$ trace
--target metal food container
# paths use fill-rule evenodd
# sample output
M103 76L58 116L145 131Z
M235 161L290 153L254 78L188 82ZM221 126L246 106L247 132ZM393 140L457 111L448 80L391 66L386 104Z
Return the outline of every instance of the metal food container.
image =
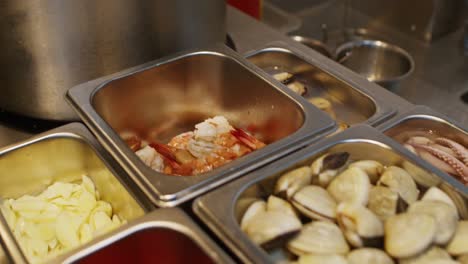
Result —
M378 40L372 40L367 39L347 42L339 46L336 50L336 60L341 64L372 81L390 90L396 90L401 82L409 76L414 71L415 63L411 55L406 51L398 46Z
M67 94L68 100L79 115L106 148L120 163L157 206L164 207L174 206L250 171L310 143L319 135L334 128L334 122L320 111L292 92L279 89L272 77L258 70L234 52L224 47L218 46L212 49L178 54L172 57L144 65L107 77L74 87ZM154 137L156 141L165 142L182 132L193 130L195 124L215 115L224 115L233 125L241 127L251 124L261 125L270 122L280 124L282 132L274 136L266 147L262 148L210 172L190 177L179 177L159 173L146 166L120 138L119 133L125 130L136 131L159 131Z
M393 107L389 105L378 95L378 91L366 89L349 83L342 78L330 72L323 68L317 67L310 55L282 42L276 42L270 44L263 48L246 54L246 58L251 62L263 70L271 74L275 74L281 72L288 72L294 75L296 80L304 84L308 88L303 97L309 98L314 97L322 97L328 100L332 103L332 107L335 111L338 123L339 122L351 125L364 122L368 124L373 125L378 123L395 113Z
M93 244L79 248L56 259L53 263L168 263L234 263L229 256L220 249L181 209L175 208L165 208L156 210L119 228L112 232L95 240Z
M102 200L109 202L112 206L114 214L129 221L142 216L147 212L154 208L151 204L119 167L112 163L112 159L98 144L91 134L82 124L72 123L44 133L22 142L0 150L0 199L18 198L22 195L39 193L55 182L72 182L81 180L82 175L87 175L94 183L96 188L99 192ZM14 263L27 263L27 260L2 214L0 218L0 236L7 256Z
M401 143L404 143L411 135L417 135L421 132L428 132L441 135L442 136L456 141L467 147L468 145L468 130L449 118L425 106L415 106L414 108L393 118L387 122L378 127L382 131L388 136ZM464 185L453 177L446 175L450 179L450 183L466 193L468 193L468 186ZM439 170L428 163L434 170Z
M223 42L225 35L226 2L221 0L200 0L196 1L174 0L170 1L162 0L147 1L143 0L91 0L69 1L46 0L26 1L5 0L0 2L0 49L2 50L0 80L2 94L0 104L2 109L37 118L59 120L74 120L78 117L62 98L67 90L75 85L168 55L174 52L196 47L204 47L216 42Z
M285 172L298 167L311 164L313 160L325 153L346 151L350 154L350 158L355 160L364 159L374 159L385 165L409 162L427 172L433 177L440 178L444 188L460 199L464 206L468 206L465 200L468 196L468 192L458 188L459 186L452 187L452 179L446 175L434 170L420 159L410 154L405 148L368 125L358 125L332 137L321 141L292 154L249 174L242 178L209 193L195 200L193 207L194 211L201 219L244 263L270 263L274 260L263 250L252 242L240 229L239 222L247 207L257 198L264 198L271 194L276 180Z

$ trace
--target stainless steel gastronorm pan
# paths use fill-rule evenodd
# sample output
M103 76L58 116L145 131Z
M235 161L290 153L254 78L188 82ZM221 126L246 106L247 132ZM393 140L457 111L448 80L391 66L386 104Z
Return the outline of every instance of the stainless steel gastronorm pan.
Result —
M328 152L348 151L352 159L372 159L380 161L385 165L392 164L398 164L404 161L409 162L428 172L435 177L440 177L444 184L444 188L447 188L460 199L466 198L468 193L455 189L444 183L451 179L446 175L434 170L425 163L411 155L405 148L368 125L358 125L332 137L321 141L292 154L249 174L242 178L213 191L195 200L193 207L195 212L202 220L242 261L252 263L265 263L272 262L267 253L253 243L240 229L239 222L243 213L253 200L260 197L265 198L272 193L275 182L283 173L300 166L309 165L318 157Z
M344 123L351 125L364 122L371 125L377 124L386 118L392 115L395 111L392 106L387 104L374 90L367 90L361 87L354 86L313 63L308 57L309 55L291 46L278 42L270 44L263 48L246 54L246 58L251 62L268 73L273 74L285 71L294 74L296 79L304 84L307 90L304 97L308 98L315 97L323 97L331 102L338 121Z
M405 142L410 137L418 134L422 132L430 132L456 141L467 147L468 145L468 130L447 117L425 106L417 106L412 109L395 117L379 126L379 130L383 131L386 135L401 143ZM466 186L451 176L446 176L450 178L449 183L468 194L468 186ZM435 170L439 170L430 164L429 164Z
M82 124L74 123L43 133L23 142L0 149L0 199L17 198L26 194L37 194L56 181L67 182L80 181L83 174L91 178L100 194L102 200L109 202L112 206L113 212L120 217L129 221L142 216L153 208L150 202L137 188L120 167L113 163L111 158L98 144L91 134ZM23 263L27 261L2 214L0 218L0 235L5 252L13 263Z
M68 253L56 259L55 263L164 263L168 264L173 263L234 263L181 209L175 208L165 208L156 210L126 225L121 227L110 233L97 239L93 244L87 247L83 247Z
M124 167L157 206L174 206L212 188L242 175L251 170L310 143L318 135L334 127L334 122L316 108L305 103L304 99L290 92L276 88L272 77L258 70L234 52L224 47L219 46L212 49L178 54L172 57L137 67L121 73L72 88L67 95L70 102L81 117L107 149ZM234 126L258 125L275 123L281 133L272 133L267 146L208 173L189 177L178 177L159 173L146 166L130 149L119 136L120 131L129 130L144 134L149 133L154 140L165 142L170 138L182 132L192 130L195 124L215 115L225 115Z

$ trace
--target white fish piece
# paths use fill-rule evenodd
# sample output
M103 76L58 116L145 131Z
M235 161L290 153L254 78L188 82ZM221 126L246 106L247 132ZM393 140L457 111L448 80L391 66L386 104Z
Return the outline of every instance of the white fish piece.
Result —
M159 153L151 147L147 146L134 153L145 163L145 164L154 170L161 172L164 168L164 163L163 159Z
M226 133L233 129L233 128L229 123L227 119L223 116L215 116L215 117L207 119L200 123L195 125L194 138L196 140L202 140L210 142L214 140L217 136L221 134Z

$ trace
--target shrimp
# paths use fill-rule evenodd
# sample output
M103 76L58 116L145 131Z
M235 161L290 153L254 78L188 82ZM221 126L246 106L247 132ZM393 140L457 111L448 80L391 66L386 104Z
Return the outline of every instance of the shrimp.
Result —
M147 146L137 151L137 155L142 159L145 164L162 173L185 176L198 174L210 171L240 157L265 146L265 144L242 129L231 126L225 117L219 116L215 116L195 125L195 130L183 133L171 139L167 145L157 142L149 142Z

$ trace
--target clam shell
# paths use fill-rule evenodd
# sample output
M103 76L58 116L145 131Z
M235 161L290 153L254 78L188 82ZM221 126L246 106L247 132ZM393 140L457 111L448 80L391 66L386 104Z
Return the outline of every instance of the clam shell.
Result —
M299 258L297 263L300 264L348 264L345 257L344 256L335 254L331 255L317 255L309 254L307 255L303 255Z
M464 254L468 254L468 220L463 220L465 221L459 221L456 228L455 235L447 246L447 250L451 255L455 256L459 256Z
M384 225L385 233L385 250L392 256L398 258L406 258L414 256L422 252L432 243L436 230L436 222L433 217L426 214L408 213L400 214L391 217L386 220Z
M408 212L413 213L427 214L431 216L435 219L436 223L436 233L434 237L434 243L439 245L443 245L447 243L452 237L454 235L458 219L458 217L456 209L444 202L438 201L434 201L427 200L423 201L418 201L414 203L408 208Z
M368 197L371 185L370 186L369 178L365 172L361 169L357 168L348 168L337 176L330 184L327 189L327 190L336 201L341 202L351 202L366 205L368 200Z
M311 164L311 168L313 176L318 176L318 184L323 187L327 187L328 185L336 176L341 170L345 168L349 157L349 153L345 152L339 152L335 153L327 154L321 156L317 159Z
M348 168L356 167L361 169L366 172L369 177L371 183L374 184L377 182L380 176L384 170L384 166L379 162L374 160L360 160L362 161L357 161L350 164Z
M397 262L400 264L424 264L437 260L452 260L451 256L449 254L445 249L435 246L416 256L410 258L402 259L401 259Z
M468 254L465 254L460 256L457 258L457 262L458 261L462 264L468 264Z
M297 168L284 174L280 177L276 183L274 190L274 194L283 197L289 198L298 190L302 187L311 184L312 173L310 167L306 166L302 166L304 167Z
M243 217L248 208L255 202L261 200L255 197L242 197L240 198L239 198L235 205L235 213L239 223L241 222L241 220Z
M355 247L361 247L365 245L367 240L375 241L375 238L382 237L384 233L384 229L383 224L379 218L371 211L362 205L354 203L340 203L337 208L337 219L340 227L349 243Z
M324 155L323 155L314 161L311 165L312 174L317 175L322 172L328 170L337 170L344 167L345 166L347 162L349 157L349 153L345 152L338 152L334 153L328 153Z
M384 172L378 182L378 185L387 187L397 192L404 201L408 204L412 204L418 199L419 191L413 179L409 173L403 169L399 167L395 166L389 166Z
M445 192L440 189L436 187L430 187L423 196L421 200L426 201L424 200L436 201L440 201L446 203L454 208L458 212L457 208L454 202Z
M242 230L245 230L250 220L253 219L256 214L261 213L265 213L266 211L266 202L261 200L257 200L250 205L245 212L241 220L240 225Z
M287 248L296 255L315 254L345 254L349 251L349 247L340 229L336 224L326 221L315 221L303 226L298 236L297 236L287 244Z
M468 219L468 199L466 199L448 184L444 182L438 187L447 194L455 204L456 207L458 211L458 213L461 219Z
M312 162L311 166L310 166L312 174L315 175L319 175L322 170L323 166L323 162L324 158L328 156L330 154L324 154Z
M336 207L337 205L335 201L326 190L318 186L309 185L304 187L295 193L291 199L292 205L296 208L302 213L308 217L312 219L321 220L331 220L335 219L336 215Z
M318 175L318 184L323 187L326 188L330 183L336 176L339 172L338 170L326 170Z
M394 262L391 257L390 257L382 250L374 248L361 248L351 251L347 256L348 264L394 264Z
M403 169L405 169L419 185L423 186L427 188L434 186L436 186L441 183L442 179L437 176L424 170L417 166L409 162L405 161L402 164ZM413 152L417 155L416 151Z
M294 216L298 216L297 215L290 203L284 200L273 195L270 195L267 201L266 208L267 211L277 211Z
M293 76L294 75L288 72L279 72L281 73L277 73L273 75L274 78L279 81L282 82L292 78Z
M459 262L451 259L436 259L432 260L429 260L423 263L426 264L460 264Z
M387 187L381 186L373 186L370 191L369 194L368 208L373 212L383 221L392 216L396 214L398 205L399 195L394 191Z
M248 221L243 230L247 235L255 244L263 246L264 248L268 248L268 244L275 240L279 240L281 237L294 235L300 230L302 225L298 218L294 216L284 213L276 211L267 211L265 212L257 213Z

